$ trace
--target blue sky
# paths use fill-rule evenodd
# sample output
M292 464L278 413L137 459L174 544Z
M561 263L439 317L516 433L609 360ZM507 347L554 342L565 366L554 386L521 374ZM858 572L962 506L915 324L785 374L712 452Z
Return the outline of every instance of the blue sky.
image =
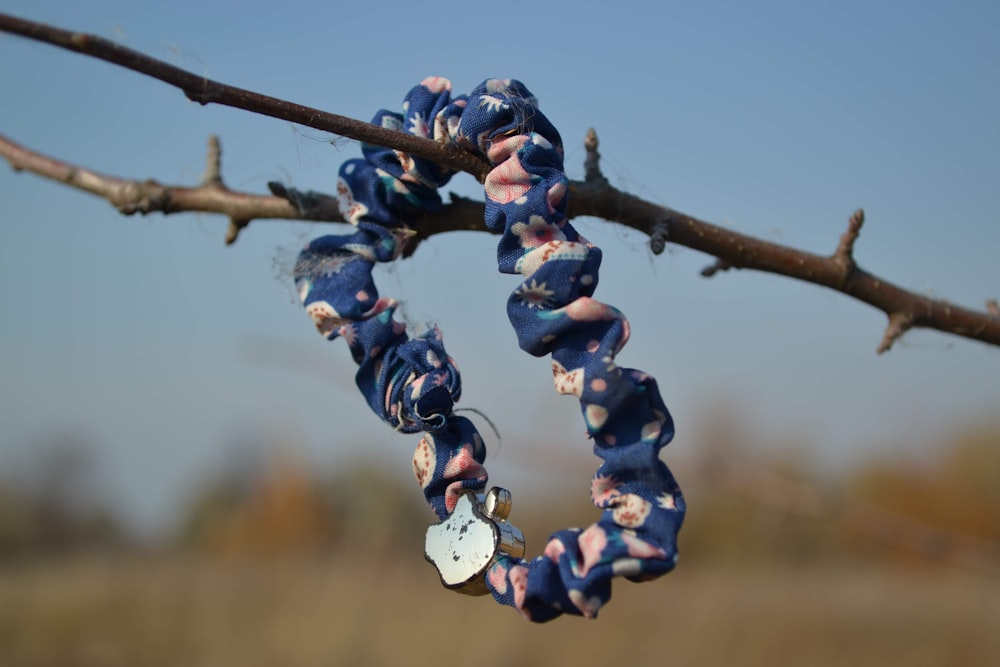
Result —
M219 80L366 120L380 107L396 108L407 89L431 73L450 77L459 93L492 75L523 79L564 136L570 177L581 177L585 128L598 129L606 174L621 188L747 233L821 253L832 252L851 212L864 206L868 219L855 254L862 266L905 287L977 308L1000 293L1000 125L999 120L1000 8L989 2L529 3L446 5L399 3L193 3L2 1L0 11L94 33ZM300 245L331 227L256 221L230 249L222 244L226 221L210 216L123 218L103 201L31 176L0 172L0 475L16 475L39 442L70 433L94 444L104 490L142 528L169 526L180 499L240 447L284 433L311 462L344 465L367 456L405 475L415 438L393 435L365 410L345 346L320 340L295 301L286 270ZM628 314L634 336L618 360L656 375L680 429L667 457L692 453L704 415L731 412L762 438L777 443L806 434L817 458L834 468L872 451L922 452L953 429L1000 414L1000 350L934 333L912 332L887 356L873 354L885 324L883 314L824 289L758 273L732 272L704 281L697 273L711 259L680 247L653 258L638 234L590 219L576 225L606 252L599 297ZM245 112L189 103L181 93L133 73L43 45L0 34L0 131L32 148L109 173L190 185L200 178L207 135L221 135L227 184L262 193L269 179L330 192L340 161L358 155L358 145ZM552 392L548 362L519 353L503 305L516 280L495 274L493 240L486 233L439 236L381 276L380 291L403 300L409 322L437 321L464 374L464 406L485 410L504 436L503 449L489 464L495 481L514 489L541 484L531 458L591 457L575 403ZM479 197L471 177L458 176L450 190Z

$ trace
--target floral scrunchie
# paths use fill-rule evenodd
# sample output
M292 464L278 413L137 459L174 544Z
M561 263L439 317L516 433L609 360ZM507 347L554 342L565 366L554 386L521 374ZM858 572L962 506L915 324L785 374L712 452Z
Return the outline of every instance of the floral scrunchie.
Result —
M676 537L684 518L685 504L678 485L658 454L673 438L673 422L651 375L615 365L614 358L629 338L629 324L620 311L594 299L602 253L568 223L565 212L569 192L560 137L523 84L513 80L486 80L468 95L451 98L449 80L432 76L411 90L403 102L403 113L379 111L373 124L460 146L487 158L492 167L485 181L487 228L502 233L497 252L499 271L524 278L508 300L507 311L521 348L535 356L551 355L555 390L577 397L595 453L602 461L591 483L591 497L603 514L588 529L566 529L553 534L541 555L533 559L499 558L485 575L492 596L535 622L546 621L565 613L594 617L611 595L611 579L620 575L636 582L655 578L671 570L677 561ZM299 256L294 275L299 293L318 330L329 339L344 337L358 366L357 383L373 411L398 431L424 433L413 459L414 472L427 500L440 519L448 517L464 488L482 492L487 482L484 442L469 419L452 413L462 389L458 370L445 352L438 328L413 337L392 317L397 301L379 297L370 273L375 263L398 259L409 235L406 221L443 205L437 191L453 174L433 163L392 149L362 145L364 159L349 160L341 168L337 190L342 214L357 228L353 234L325 236L310 242Z

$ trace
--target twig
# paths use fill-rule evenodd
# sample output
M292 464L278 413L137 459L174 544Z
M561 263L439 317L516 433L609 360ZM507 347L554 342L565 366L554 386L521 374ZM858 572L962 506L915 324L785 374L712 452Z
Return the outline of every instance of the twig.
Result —
M667 222L661 221L655 225L650 235L649 245L651 252L655 255L660 255L664 251L669 240L669 226Z
M729 262L718 258L713 264L705 267L700 271L700 275L706 278L712 277L717 273L727 271L735 267Z
M856 266L853 254L854 246L860 234L861 228L864 222L864 213L863 209L858 209L850 218L847 229L841 237L837 248L834 253L833 257L836 262L841 265L844 271L845 281Z
M585 182L607 181L602 172L600 166L599 140L595 129L591 127L587 130L584 141L584 145L586 153L584 164Z
M201 181L203 186L225 188L221 174L221 145L217 135L211 135L208 140L208 149L206 159L206 170Z
M864 218L856 213L833 256L821 256L738 233L618 190L599 175L596 134L588 153L590 180L570 182L569 217L594 216L633 228L663 242L667 232L672 243L704 252L719 259L710 275L726 266L774 273L834 289L887 313L891 323L877 349L885 352L908 328L929 328L994 345L1000 345L1000 317L910 292L867 272L854 264L853 247ZM189 98L204 104L215 102L290 121L429 159L449 168L483 178L488 167L482 158L446 145L211 81L95 36L70 32L0 13L0 29L112 62L181 88ZM222 213L231 218L230 239L253 218L306 219L299 207L287 199L232 192L223 187L186 188L105 176L43 156L0 137L0 151L15 169L24 169L107 198L123 213L198 211ZM483 203L453 197L453 202L441 212L412 222L417 232L406 253L412 253L418 242L434 234L457 230L482 229ZM321 212L309 209L308 220L340 220L340 216L326 206Z
M899 312L893 312L889 314L887 327L880 343L877 349L877 353L881 354L889 350L896 341L908 330L913 327L914 318L911 313Z
M201 186L207 190L228 191L221 176L221 145L217 135L210 135L208 141L208 149L206 159L206 170L202 180ZM230 246L236 241L241 231L249 225L251 218L231 215L225 238L225 243Z

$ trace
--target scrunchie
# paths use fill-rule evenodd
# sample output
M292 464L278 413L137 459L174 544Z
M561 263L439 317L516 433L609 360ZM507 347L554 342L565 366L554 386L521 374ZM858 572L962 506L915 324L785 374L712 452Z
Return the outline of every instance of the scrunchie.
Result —
M372 123L459 146L487 157L492 167L485 181L487 227L502 234L497 251L499 271L524 276L507 302L507 311L522 349L537 357L551 354L556 391L578 397L595 453L603 461L590 483L593 503L603 510L599 521L584 530L567 528L552 535L542 555L530 560L500 557L486 573L486 584L496 601L514 607L527 618L541 623L565 613L594 617L610 596L613 576L639 581L655 578L671 570L677 561L676 537L685 513L684 496L658 452L673 438L674 424L651 375L617 366L613 360L629 337L629 324L619 310L593 299L602 254L569 224L565 214L568 192L560 136L524 85L515 80L487 80L468 95L450 99L450 81L432 76L408 92L401 114L382 110ZM359 368L355 380L374 412L395 429L406 432L424 431L413 460L414 472L427 501L441 520L449 516L464 488L481 492L487 483L484 442L469 420L452 412L462 388L458 370L446 353L437 327L411 339L392 315L397 301L379 297L370 273L375 262L393 261L401 254L409 234L405 221L442 205L437 191L453 174L435 164L392 149L363 145L364 159L350 160L341 166L337 192L342 214L358 229L354 234L315 239L301 252L295 270L295 281L308 314L326 338L344 337Z

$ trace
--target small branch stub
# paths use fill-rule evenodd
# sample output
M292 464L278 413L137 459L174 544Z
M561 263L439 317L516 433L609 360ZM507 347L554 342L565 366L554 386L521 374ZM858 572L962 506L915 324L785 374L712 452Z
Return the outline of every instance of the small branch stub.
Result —
M649 246L651 251L654 255L660 255L664 250L669 237L669 226L667 222L661 220L655 223L653 230L650 234Z
M584 178L586 182L607 182L603 174L600 167L600 153L598 152L599 142L595 128L591 127L586 132L584 143L586 154L584 165Z
M894 312L889 315L889 321L883 337L876 351L878 354L882 354L890 349L897 340L908 330L913 326L914 318L912 314L906 313Z
M853 254L854 250L854 245L858 238L865 219L863 209L859 209L850 217L847 230L841 236L837 248L834 253L833 258L844 270L845 281L856 266Z
M716 273L727 271L731 269L734 265L728 261L721 259L717 259L714 263L703 268L700 273L701 277L709 278L713 277Z
M207 143L206 168L201 184L204 188L227 192L229 188L225 186L221 173L221 143L218 136L213 134L208 137ZM231 215L225 236L224 241L227 246L235 243L241 231L248 226L252 218L248 216L241 216Z
M249 224L250 220L248 219L230 218L225 237L225 242L226 246L234 244L238 237L240 232Z
M224 186L221 174L221 145L218 136L213 134L208 137L208 149L206 159L206 169L202 181L202 185L209 187L216 187L223 188Z

